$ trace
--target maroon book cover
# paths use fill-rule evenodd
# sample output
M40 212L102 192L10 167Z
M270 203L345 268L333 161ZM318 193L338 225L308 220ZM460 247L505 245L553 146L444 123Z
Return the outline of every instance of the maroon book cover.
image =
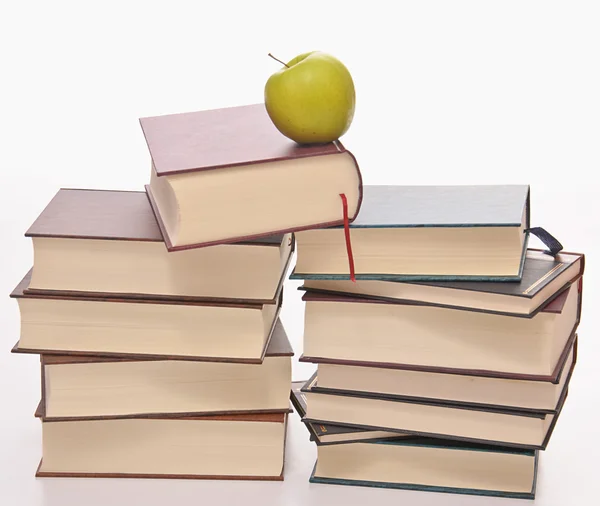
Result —
M157 217L167 249L173 251L255 239L266 235L342 225L345 221L350 223L358 216L362 200L362 178L356 159L339 140L320 145L300 145L282 135L276 128L269 117L264 103L142 118L140 122L152 161L152 168L158 179L185 173L192 173L236 167L252 170L253 165L309 158L348 155L355 171L357 183L357 202L350 202L347 219L342 218L344 205L340 198L340 218L329 216L317 219L313 223L279 224L271 230L260 230L246 233L242 231L220 237L193 240L181 243L169 236L160 211L160 193L151 185L145 187ZM345 190L341 190L327 197L338 198Z
M339 141L318 145L300 145L282 135L275 127L267 114L263 103L242 106L141 118L140 122L157 176L165 176L181 173L299 158L343 153L347 151Z
M63 189L59 190L46 207L26 232L25 237L44 237L109 240L162 242L163 237L146 193L142 191L99 190L83 189ZM279 247L283 239L283 234L274 234L263 237L241 242L241 244L271 245Z

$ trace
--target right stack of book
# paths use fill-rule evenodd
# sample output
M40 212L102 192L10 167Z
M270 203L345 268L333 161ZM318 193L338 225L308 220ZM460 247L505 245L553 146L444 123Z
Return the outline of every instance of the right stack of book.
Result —
M317 445L318 456L311 482L529 498L534 498L539 450L545 450L565 402L577 355L577 328L580 320L584 255L529 248L529 187L520 185L494 186L364 186L362 209L350 227L350 239L347 243L342 227L297 232L298 259L292 278L304 280L305 321L303 354L300 360L317 364L317 371L307 382L294 383L291 398Z

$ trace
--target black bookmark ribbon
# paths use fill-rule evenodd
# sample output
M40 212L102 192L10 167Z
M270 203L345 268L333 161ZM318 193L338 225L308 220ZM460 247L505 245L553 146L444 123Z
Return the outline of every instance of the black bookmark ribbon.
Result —
M529 232L541 240L548 249L545 253L554 256L560 252L563 248L562 244L553 236L542 227L531 227L533 228L526 229L525 232Z

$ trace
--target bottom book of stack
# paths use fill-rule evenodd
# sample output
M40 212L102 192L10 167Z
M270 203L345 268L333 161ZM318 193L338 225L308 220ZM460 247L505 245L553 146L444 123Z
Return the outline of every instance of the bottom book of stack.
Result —
M395 432L371 430L332 424L323 424L305 421L313 441L317 444L317 461L310 478L313 483L366 486L520 498L533 499L535 495L538 455L538 450L514 448L441 439L406 435ZM291 399L300 416L304 419L306 412L306 396L301 390L307 382L293 382Z
M42 400L35 415L42 419L43 458L35 475L39 477L108 477L283 480L283 470L287 413L216 415L173 417L149 417L53 421L46 421L43 416L44 408Z

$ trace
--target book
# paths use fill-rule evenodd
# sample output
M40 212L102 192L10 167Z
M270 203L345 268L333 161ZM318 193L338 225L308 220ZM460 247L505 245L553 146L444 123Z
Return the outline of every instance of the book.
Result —
M519 379L556 381L563 362L570 349L581 314L581 278L530 318L501 315L408 303L389 303L384 301L305 292L303 298L306 302L305 313L304 352L300 360L307 362L380 367Z
M344 224L344 203L340 194L346 195L348 221L353 220L360 209L362 194L361 175L355 157L338 141L320 145L299 145L282 135L271 122L263 103L243 106L142 118L140 122L152 160L150 183L146 188L162 229L165 243L170 251L243 240L278 233L284 233L311 228Z
M567 398L571 373L567 378L557 408L552 411L540 411L487 407L475 407L471 405L424 400L393 399L369 396L352 392L325 392L321 390L314 390L313 386L319 381L316 372L302 389L306 396L307 413L304 420L313 424L328 424L352 426L365 430L378 430L445 439L513 447L536 449L546 449L550 440L552 432Z
M404 438L392 440L378 440L335 445L317 446L317 460L309 481L313 483L387 488L526 499L535 499L539 452L535 450L507 448L485 445L467 444L427 438Z
M96 296L79 297L68 294L58 295L25 293L24 289L29 283L29 272L10 295L18 301L21 318L20 339L13 352L32 353L119 356L128 357L151 357L196 360L261 363L277 320L282 299L281 292L277 300L267 304L248 302L199 302L168 300L119 299Z
M317 370L318 380L312 387L312 391L328 393L353 393L373 398L393 400L410 400L450 404L480 408L488 407L537 412L553 413L557 410L565 384L567 383L577 360L577 340L575 339L561 366L556 383L549 380L513 379L384 368L325 364L319 364Z
M372 486L376 487L497 496L530 498L534 497L538 454L537 450L504 447L414 436L405 434L373 430L367 430L339 425L304 422L317 446L317 463L309 481L315 483ZM306 382L292 382L291 401L302 419L306 415L306 398L300 390ZM363 444L384 445L368 447Z
M351 278L351 263L357 280L395 280L410 281L421 280L520 281L529 233L529 186L523 185L458 186L364 186L363 190L363 202L358 216L350 225L350 234L352 255L350 260L343 227L332 227L298 232L296 236L298 253L292 279L306 279L347 280Z
M42 419L42 459L36 473L37 477L147 478L273 480L283 480L283 472L287 413L220 415L174 418L133 418L98 420L50 421L43 418L43 400L35 415Z
M338 444L375 439L385 439L405 437L414 437L408 434L403 434L397 432L369 430L341 425L318 423L312 423L304 421L312 439L317 445ZM305 380L292 382L290 397L291 402L301 419L305 418L307 408L306 403L306 396L301 390L308 381Z
M149 359L135 360L124 358L42 355L42 385L46 420L100 419L134 417L139 415L158 417L215 414L288 412L289 408L289 391L291 380L291 359L293 352L282 323L278 320L261 365L215 362Z
M165 247L160 230L145 192L61 189L54 197L24 235L32 238L34 253L34 266L28 292L44 293L67 292L79 295L92 295L101 293L107 296L141 298L204 300L248 300L265 303L274 300L281 288L294 249L293 234L282 234L230 244L169 254Z
M478 310L490 313L530 317L536 314L545 304L558 295L570 284L583 275L585 259L583 254L561 252L554 257L540 250L527 249L521 281L501 283L495 282L452 281L418 282L364 280L355 281L318 279L308 274L299 290L322 293L351 295L394 302L416 302L448 308Z

